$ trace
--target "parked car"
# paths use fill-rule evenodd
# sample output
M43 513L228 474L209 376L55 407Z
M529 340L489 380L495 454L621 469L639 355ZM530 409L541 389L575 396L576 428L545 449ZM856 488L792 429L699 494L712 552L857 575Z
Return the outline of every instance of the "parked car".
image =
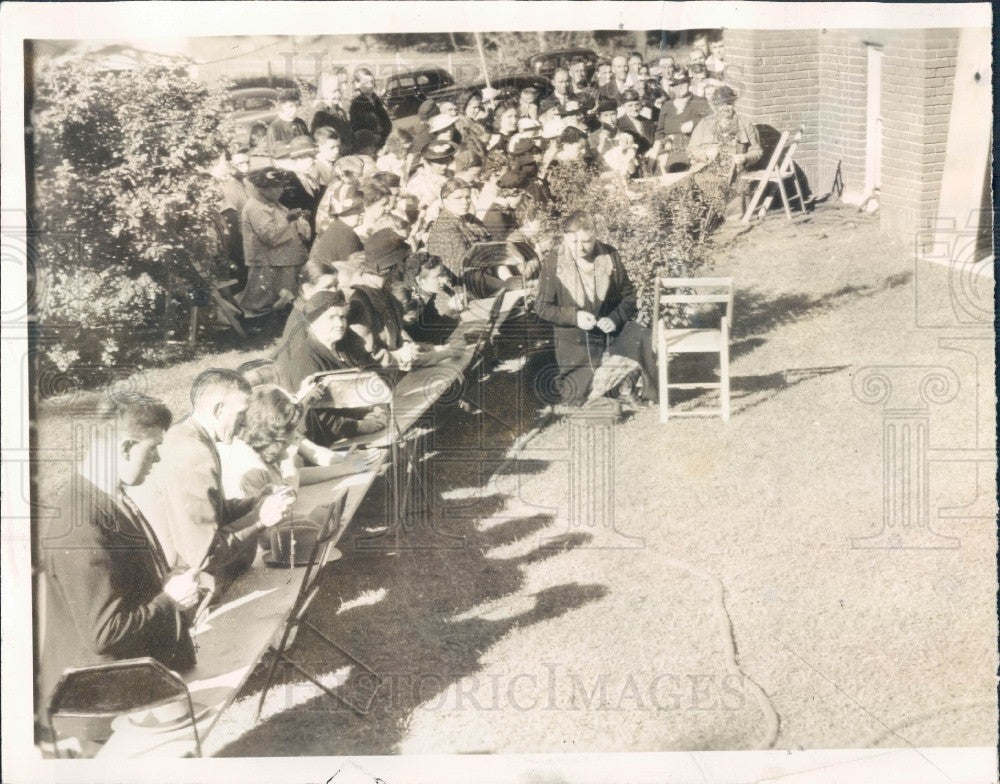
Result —
M539 92L539 101L552 94L553 88L551 81L547 78L532 74L516 74L490 79L490 86L497 91L497 100L508 98L516 101L521 90L532 86ZM427 96L439 102L444 100L457 101L464 91L474 91L481 94L487 84L485 79L477 81L456 85L435 91Z
M428 67L389 76L386 80L382 100L391 119L399 119L415 115L419 108L431 92L453 85L456 81L447 70L439 67Z
M568 48L564 49L549 50L534 55L527 59L526 64L528 71L551 79L557 67L568 68L573 59L580 58L585 61L586 75L588 81L592 79L599 57L597 53L587 48Z
M235 142L252 148L265 137L269 123L276 117L275 103L278 90L270 88L244 88L231 91L227 101L231 118L236 126L236 135Z

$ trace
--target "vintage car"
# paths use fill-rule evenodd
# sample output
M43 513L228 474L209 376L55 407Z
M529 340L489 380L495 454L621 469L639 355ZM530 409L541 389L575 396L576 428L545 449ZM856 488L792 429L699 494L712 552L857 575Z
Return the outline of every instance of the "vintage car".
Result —
M568 48L549 50L536 54L527 59L526 64L527 70L550 79L558 67L568 68L571 62L577 58L584 59L586 70L586 77L588 81L592 79L599 57L597 53L587 48Z
M449 72L439 67L429 67L391 75L385 79L385 87L381 98L391 119L400 119L414 115L431 92L453 85L455 81Z
M268 124L276 117L275 102L278 90L265 87L253 87L232 90L229 94L227 101L230 116L236 127L236 135L234 141L239 145L253 147L266 135Z
M544 77L532 74L514 74L491 79L489 86L496 91L496 101L508 98L516 101L521 90L532 86L539 92L539 101L552 94L553 88L551 81ZM467 91L477 92L481 95L487 86L486 79L470 82L441 89L427 96L439 102L447 100L457 101L462 94Z

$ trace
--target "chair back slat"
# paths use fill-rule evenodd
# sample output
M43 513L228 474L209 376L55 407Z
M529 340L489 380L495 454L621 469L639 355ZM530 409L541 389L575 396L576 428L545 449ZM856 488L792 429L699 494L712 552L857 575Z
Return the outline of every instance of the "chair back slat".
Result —
M778 171L778 163L782 160L782 156L789 138L789 132L782 132L778 142L775 147L764 171L769 173Z
M786 150L777 173L783 175L791 174L794 170L794 156L804 133L804 125L800 125L795 135Z
M662 297L661 301L667 303L728 303L730 298L728 292L721 294L684 294L666 295Z
M734 297L734 279L730 277L706 277L696 278L664 277L657 280L655 295L655 328L660 329L661 309L664 303L673 304L724 303L726 307L725 317L731 323ZM688 289L693 290L716 289L718 293L672 294L663 293L667 290Z

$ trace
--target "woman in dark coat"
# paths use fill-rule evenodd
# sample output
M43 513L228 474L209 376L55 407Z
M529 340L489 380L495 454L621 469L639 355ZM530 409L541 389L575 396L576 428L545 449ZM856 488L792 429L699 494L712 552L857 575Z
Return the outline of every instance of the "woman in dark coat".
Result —
M319 291L304 304L305 322L280 345L273 358L279 385L291 393L297 391L308 376L320 372L350 369L383 371L365 349L363 339L348 328L347 312L348 304L342 291ZM319 408L309 408L306 417L306 435L313 442L327 446L337 439L375 432L384 428L388 420L384 407L377 406L373 408L344 410Z
M577 210L563 222L563 240L552 252L543 264L534 308L538 316L553 325L556 360L559 367L557 385L563 404L579 405L586 401L594 375L605 353L624 356L634 361L643 378L643 396L648 400L655 400L655 361L649 329L636 323L637 305L636 290L615 249L597 240L595 223L591 215Z

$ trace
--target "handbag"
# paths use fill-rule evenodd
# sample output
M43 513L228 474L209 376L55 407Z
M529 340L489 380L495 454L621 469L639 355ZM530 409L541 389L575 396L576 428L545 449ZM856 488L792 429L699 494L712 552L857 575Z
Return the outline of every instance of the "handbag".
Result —
M269 548L264 551L263 560L266 565L273 568L293 568L306 566L310 560L321 530L318 524L308 519L296 519L275 525L267 533Z

